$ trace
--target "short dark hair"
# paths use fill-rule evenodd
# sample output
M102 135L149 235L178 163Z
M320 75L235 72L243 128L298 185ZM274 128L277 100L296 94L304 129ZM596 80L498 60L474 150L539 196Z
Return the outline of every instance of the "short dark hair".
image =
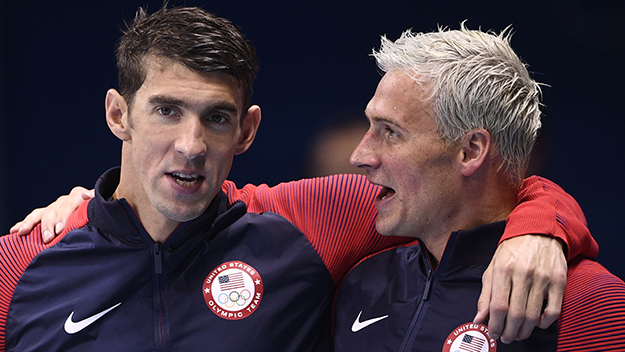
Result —
M166 3L161 9L148 16L144 8L139 8L133 21L122 34L116 51L120 94L124 97L130 107L137 90L141 87L147 75L145 57L150 56L164 58L183 65L197 73L222 72L232 76L238 81L242 94L244 111L250 106L253 89L253 84L259 65L254 48L244 35L239 27L227 19L218 17L200 8L194 7L182 7L168 8Z

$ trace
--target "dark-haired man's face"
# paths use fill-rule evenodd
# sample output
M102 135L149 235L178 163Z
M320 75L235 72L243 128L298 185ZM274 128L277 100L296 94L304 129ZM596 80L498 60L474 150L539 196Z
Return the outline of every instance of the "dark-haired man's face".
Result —
M154 221L175 226L180 222L191 220L203 213L220 189L230 170L234 155L244 152L252 142L260 119L260 109L255 106L242 113L242 98L237 82L232 77L219 73L200 75L179 64L153 64L149 66L146 79L136 94L126 119L125 134L122 138L125 149L122 161L122 177L116 196L126 198L138 214L142 222Z

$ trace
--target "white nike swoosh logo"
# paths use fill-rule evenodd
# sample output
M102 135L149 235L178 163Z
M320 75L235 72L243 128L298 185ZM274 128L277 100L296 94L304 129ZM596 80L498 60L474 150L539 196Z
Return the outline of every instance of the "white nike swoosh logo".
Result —
M352 332L357 332L366 327L388 317L388 315L378 317L366 320L361 322L360 319L362 312L361 310L357 317L352 326Z
M69 334L74 334L82 330L93 323L100 318L121 304L121 302L97 314L80 321L76 322L72 321L74 312L73 310L65 322L64 327L65 331Z

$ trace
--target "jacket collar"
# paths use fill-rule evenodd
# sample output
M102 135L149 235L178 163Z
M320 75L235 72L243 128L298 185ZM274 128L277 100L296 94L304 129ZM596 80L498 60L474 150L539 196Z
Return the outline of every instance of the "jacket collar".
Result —
M140 236L150 243L151 239L144 230L133 210L125 199L109 200L112 196L118 185L120 177L120 167L107 170L96 182L94 199L89 203L88 212L90 223L105 233L110 234L121 240L133 242L140 241ZM205 212L196 219L183 223L169 236L163 245L168 246L179 247L191 237L203 229L216 233L233 223L246 213L247 209L244 203L238 202L229 207L227 196L221 191L213 200Z
M448 274L452 274L457 271L460 266L463 270L472 267L481 273L489 264L495 252L506 225L505 221L500 221L479 226L470 230L462 230L456 231L451 234L436 272L443 278Z

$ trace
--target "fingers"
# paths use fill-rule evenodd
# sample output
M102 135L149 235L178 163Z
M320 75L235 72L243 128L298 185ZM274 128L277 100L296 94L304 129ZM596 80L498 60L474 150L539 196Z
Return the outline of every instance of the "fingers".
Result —
M535 272L529 268L525 267L517 267L512 278L512 285L507 316L505 326L501 336L502 343L510 343L518 339L521 328L525 325L525 329L531 333L538 320L542 306L542 302L545 294L544 285L538 288L534 287L537 283L534 276ZM533 291L539 291L540 297L536 298L536 292L534 292L532 308L537 304L537 311L531 312L528 305L528 299ZM527 313L531 313L529 317Z
M491 276L490 286L491 290L488 327L490 336L495 339L499 338L504 343L510 343L516 340L523 340L529 337L535 327L547 328L557 319L561 311L562 299L566 283L566 275L567 265L561 246L558 241L551 238L539 236L522 236L526 239L519 238L504 241L497 250L493 259L483 278L484 287ZM484 291L478 302L478 314L475 319L484 317ZM489 270L493 273L486 275Z
M549 273L539 269L529 271L524 275L519 274L513 281L513 288L511 296L504 330L501 336L502 343L509 343L513 341L520 341L529 338L535 327L547 328L560 316L563 295L566 282L566 274L555 269ZM531 287L529 291L518 287L524 288Z
M512 269L509 265L504 266L500 265L494 265L492 272L492 289L489 313L488 327L490 337L497 340L504 332L504 328L507 322L506 317L509 313L509 305L508 307L512 286L512 277L510 273ZM503 338L501 342L505 342Z
M546 295L547 287L549 284L549 276L541 270L536 270L532 272L528 272L527 277L524 278L525 284L521 280L521 284L530 289L523 292L513 293L510 304L512 310L518 310L519 314L516 321L510 321L510 331L505 331L502 335L502 339L511 342L515 340L519 341L528 338L539 322ZM512 318L513 314L511 314L508 319Z
M93 195L93 190L90 191L82 187L78 186L73 188L69 195L59 197L56 201L47 207L41 217L42 229L42 238L45 244L53 240L55 236L60 234L63 230L70 216L80 205L85 200L90 199Z
M88 200L94 197L95 196L95 192L94 189L87 190L83 188L83 190L85 191L82 191L81 196L83 200ZM81 188L83 187L75 187L77 188Z
M54 237L62 232L70 216L80 205L84 201L92 198L94 194L94 190L88 190L82 187L74 187L69 195L59 197L56 201L45 208L40 208L33 211L23 220L14 225L10 230L10 233L17 233L21 235L26 235L41 221L41 235L44 243L48 243L52 241Z
M29 233L41 220L41 216L44 210L43 208L37 208L27 215L25 219L17 223L10 229L10 233L12 234L16 233L20 235L25 235Z
M18 232L22 225L22 222L18 222L11 227L9 231L10 234L18 233Z
M22 222L18 222L11 227L9 231L9 234L13 234L18 233L20 229L23 225L22 226Z
M548 299L547 304L541 317L539 322L538 327L544 329L548 328L559 316L561 312L563 296L566 284L566 270L561 270L557 273L554 269L554 277L550 280L552 281L548 288L547 299ZM567 262L563 259L565 267Z
M485 323L489 315L489 311L492 291L492 262L488 267L484 273L482 277L482 289L480 295L478 299L478 308L477 313L473 320L474 323L478 324Z
M58 210L55 204L62 200L64 196L58 198L56 202L44 209L44 210L41 216L41 221L42 239L44 243L48 243L52 241L56 235L61 233L64 227L64 223L60 221L57 221L58 217Z

